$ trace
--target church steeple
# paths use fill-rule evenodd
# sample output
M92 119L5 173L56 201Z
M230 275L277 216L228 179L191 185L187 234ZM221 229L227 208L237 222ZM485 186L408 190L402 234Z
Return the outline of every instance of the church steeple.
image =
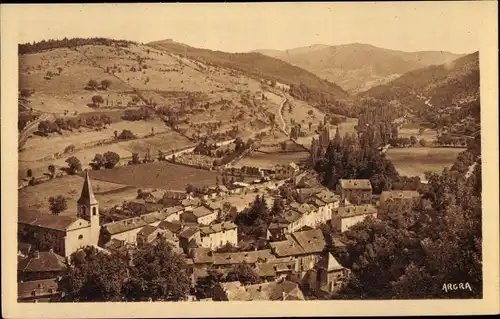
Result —
M82 189L81 195L77 202L78 205L83 205L88 206L97 205L98 203L94 195L90 181L90 178L86 169L85 172L85 178L84 183Z

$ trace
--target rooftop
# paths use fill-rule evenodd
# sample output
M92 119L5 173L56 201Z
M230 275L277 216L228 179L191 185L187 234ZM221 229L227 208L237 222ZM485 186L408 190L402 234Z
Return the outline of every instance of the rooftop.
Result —
M58 290L58 282L57 278L46 279L33 281L22 282L18 283L18 298L29 298L34 296L32 294L34 290L37 297L41 297L54 295L59 293Z
M314 196L323 202L327 203L327 204L335 202L340 200L340 197L332 192L324 189L314 195Z
M79 218L75 216L56 216L49 213L41 213L33 211L28 211L23 209L19 209L18 214L18 223L25 224L38 227L50 229L61 231L65 231L74 225L78 226L81 228L90 226L89 222L83 219Z
M208 226L202 226L200 227L201 235L207 235L212 233L216 233L233 229L237 229L237 225L232 222L227 221L225 222L214 224L212 224Z
M141 229L137 235L140 236L144 236L146 237L150 235L156 231L157 229L157 227L150 225L146 225Z
M93 192L91 184L89 175L88 174L88 170L85 170L84 182L83 185L80 197L77 201L78 204L94 205L98 203Z
M339 217L342 218L354 217L355 216L372 214L377 213L377 208L374 206L370 204L365 204L367 205L347 206L342 210L339 209Z
M306 254L319 253L323 251L326 245L325 239L321 230L317 229L313 229L311 230L295 232L290 235L287 235L287 239L282 241L276 242L271 242L270 244L275 254L279 257L283 257L299 255Z
M366 179L340 179L340 184L343 189L357 189L372 190L372 186L370 180Z
M271 261L277 259L272 253L270 249L265 250L249 251L245 252L223 253L218 253L214 252L214 264L219 265L236 264L243 263L254 264L258 262L266 262Z
M213 214L213 211L212 211L204 206L200 206L193 209L192 213L198 218L203 217L208 215Z
M259 284L243 286L240 282L234 282L220 283L220 285L226 294L228 301L240 301L263 300L305 300L302 292L298 286L298 284L288 281L281 282L270 282Z
M36 252L28 257L21 260L18 264L18 271L23 272L41 272L48 271L46 272L59 271L64 271L68 268L65 262L65 258L59 255L52 252L38 252L38 257L35 257Z
M200 230L196 227L188 227L180 232L179 237L181 237L187 239L191 238L194 234L195 234Z

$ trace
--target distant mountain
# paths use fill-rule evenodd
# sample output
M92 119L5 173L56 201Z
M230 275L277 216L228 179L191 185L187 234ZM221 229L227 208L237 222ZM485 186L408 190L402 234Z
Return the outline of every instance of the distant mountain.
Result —
M306 87L310 90L317 93L319 99L321 95L333 98L345 98L350 95L337 85L319 77L311 72L270 56L255 52L247 53L232 53L196 48L169 40L150 42L148 46L161 50L180 55L184 55L191 59L197 60L207 64L211 64L233 69L263 80L273 80L288 85L297 87L301 85Z
M480 119L480 87L479 54L475 52L450 62L435 66L431 66L409 72L398 78L386 84L374 87L358 95L362 97L372 97L383 101L395 103L405 107L420 118L425 119L439 127L448 126L455 123L463 122L468 118L479 125Z
M305 69L314 73L320 77L337 84L344 89L353 93L361 92L377 85L384 84L407 72L431 65L439 65L453 60L462 56L451 52L437 51L405 52L385 49L366 44L355 43L343 45L331 46L319 44L282 51L276 50L259 50L255 51L287 62Z

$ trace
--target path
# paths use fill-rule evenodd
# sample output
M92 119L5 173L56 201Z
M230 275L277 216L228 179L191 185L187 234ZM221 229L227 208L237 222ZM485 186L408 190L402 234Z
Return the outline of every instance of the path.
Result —
M282 128L281 126L280 128L286 136L290 136L289 135L286 129L286 123L283 117L282 113L284 105L288 100L287 100L286 96L282 93L281 93L283 98L282 102L280 104L278 112L279 117L282 124Z

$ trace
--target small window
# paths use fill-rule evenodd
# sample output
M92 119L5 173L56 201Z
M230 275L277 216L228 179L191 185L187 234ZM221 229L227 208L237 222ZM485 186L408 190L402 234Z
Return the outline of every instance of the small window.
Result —
M80 239L83 239L83 235L81 233L78 238L78 239L82 240Z
M93 207L92 210L93 215L95 216L97 213L97 208L95 207Z
M36 290L32 290L31 293L32 296L36 296Z

